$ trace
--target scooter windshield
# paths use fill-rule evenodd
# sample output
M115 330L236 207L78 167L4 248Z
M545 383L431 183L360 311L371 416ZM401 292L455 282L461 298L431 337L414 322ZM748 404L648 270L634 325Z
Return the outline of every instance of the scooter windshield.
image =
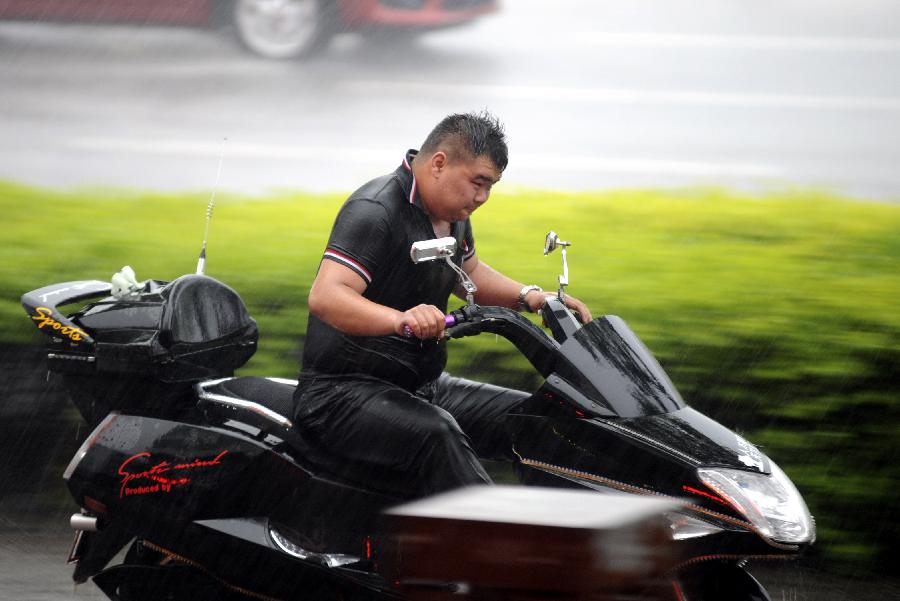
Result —
M603 316L577 330L559 349L565 360L558 364L556 374L580 390L587 398L620 417L634 417L672 412L684 407L685 403L655 358L622 319L616 316Z

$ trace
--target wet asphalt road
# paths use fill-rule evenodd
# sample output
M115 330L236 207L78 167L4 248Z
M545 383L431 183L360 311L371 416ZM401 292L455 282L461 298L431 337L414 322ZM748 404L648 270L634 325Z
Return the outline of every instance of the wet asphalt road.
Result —
M626 186L726 185L747 188L814 187L881 199L900 199L900 3L890 0L784 0L776 3L688 0L636 0L629 2L506 0L500 12L469 26L409 39L376 42L356 35L340 35L328 51L306 61L271 62L249 56L227 35L176 28L1 23L0 32L0 177L53 186L110 185L160 189L211 188L223 137L228 141L220 188L255 193L284 188L347 190L396 166L405 149L419 144L427 131L444 113L488 107L508 124L512 160L503 185L529 185L555 189L597 189Z

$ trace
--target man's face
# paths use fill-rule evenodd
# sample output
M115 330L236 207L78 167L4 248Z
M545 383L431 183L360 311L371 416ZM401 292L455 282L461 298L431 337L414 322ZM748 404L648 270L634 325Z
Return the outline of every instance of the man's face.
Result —
M492 187L500 178L500 172L489 157L481 156L466 160L464 159L451 160L447 158L432 164L436 181L432 191L432 196L426 200L427 209L431 215L448 222L461 221L469 217L473 212L487 201Z

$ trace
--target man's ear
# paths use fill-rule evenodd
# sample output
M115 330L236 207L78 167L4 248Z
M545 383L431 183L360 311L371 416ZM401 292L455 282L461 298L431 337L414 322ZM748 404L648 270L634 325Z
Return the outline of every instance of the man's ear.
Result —
M431 168L433 176L437 177L440 172L446 167L447 161L447 154L443 151L437 151L432 155L430 163Z

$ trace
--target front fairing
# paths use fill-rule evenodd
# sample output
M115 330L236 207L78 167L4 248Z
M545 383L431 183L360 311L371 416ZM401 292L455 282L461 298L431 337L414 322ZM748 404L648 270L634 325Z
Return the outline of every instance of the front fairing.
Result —
M536 404L527 403L507 421L512 432L516 451L521 457L611 479L654 492L680 496L685 494L685 486L695 487L697 483L696 468L715 466L767 474L771 471L768 459L744 438L692 408L686 407L671 413L627 419L579 418L555 410L550 414L538 414L528 409Z
M641 480L654 483L648 489L667 494L684 494L684 487L696 484L696 468L714 466L771 474L768 459L741 436L686 405L670 380L652 354L621 318L605 315L563 336L550 374L539 391L517 409L513 429L518 430L517 447L540 459L596 474L605 474L643 487Z
M771 472L769 461L756 447L734 432L690 407L685 407L674 412L619 420L607 420L606 425L619 431L631 438L642 441L654 448L683 460L694 466L718 466L751 471L767 474Z
M551 416L520 413L510 416L508 424L512 430L520 480L527 484L556 487L585 488L607 494L663 495L682 499L687 504L682 516L673 518L673 533L678 520L687 520L688 538L680 542L688 557L714 552L742 556L753 555L766 556L798 553L802 545L776 543L761 535L745 514L699 479L697 470L713 466L755 473L768 478L771 464L767 458L741 437L689 407L674 412L628 419L575 417L557 413ZM690 533L698 524L701 530L695 535Z
M588 415L630 418L667 413L686 407L684 402L670 380L652 354L620 317L605 316L596 319L577 330L560 345L554 372L548 377L544 387L545 393L569 402Z

